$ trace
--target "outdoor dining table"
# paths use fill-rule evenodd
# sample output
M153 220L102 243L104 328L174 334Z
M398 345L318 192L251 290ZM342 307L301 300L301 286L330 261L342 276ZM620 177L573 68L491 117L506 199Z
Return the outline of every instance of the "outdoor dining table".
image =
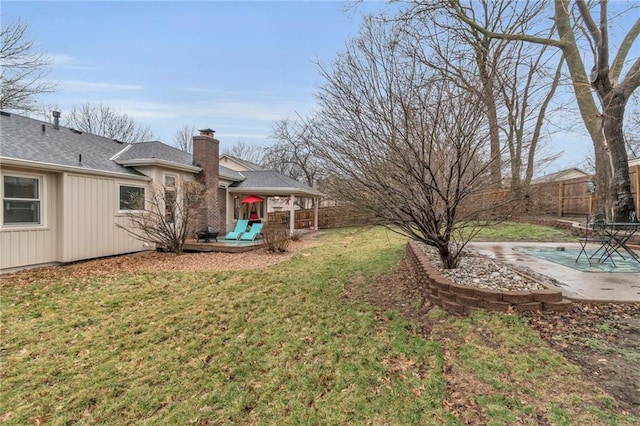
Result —
M631 238L640 228L640 222L605 222L602 229L609 241L603 244L608 244L609 248L601 257L600 262L603 262L610 258L613 253L617 253L620 257L625 257L619 252L619 248L625 251L632 259L639 263L640 263L640 256L629 247L628 243Z

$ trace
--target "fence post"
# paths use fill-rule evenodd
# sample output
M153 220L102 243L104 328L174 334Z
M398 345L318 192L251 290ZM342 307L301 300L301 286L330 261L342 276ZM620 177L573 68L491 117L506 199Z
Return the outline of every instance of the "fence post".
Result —
M560 181L559 183L558 181L558 217L562 217L563 213L563 209L564 199L563 194L564 186L564 182Z

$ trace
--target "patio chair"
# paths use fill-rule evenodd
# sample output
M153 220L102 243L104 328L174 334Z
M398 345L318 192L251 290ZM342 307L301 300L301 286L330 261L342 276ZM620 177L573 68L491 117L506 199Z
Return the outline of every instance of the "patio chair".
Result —
M238 220L235 227L234 231L229 232L224 236L223 240L239 240L243 233L246 232L246 229L248 225L248 220L242 219L244 220Z
M612 252L612 248L610 238L605 234L606 218L604 214L597 214L593 216L593 221L590 220L590 216L587 216L587 221L585 227L585 236L577 239L581 247L578 255L575 261L577 263L583 253L591 267L591 260L602 251L604 252L599 256L599 261L603 259L610 259ZM600 245L594 253L590 255L586 252L586 248L589 243L595 243ZM612 258L611 260L615 268L615 265Z
M241 235L239 239L241 241L253 241L256 239L257 235L261 233L263 227L262 223L256 223L251 226L250 230Z

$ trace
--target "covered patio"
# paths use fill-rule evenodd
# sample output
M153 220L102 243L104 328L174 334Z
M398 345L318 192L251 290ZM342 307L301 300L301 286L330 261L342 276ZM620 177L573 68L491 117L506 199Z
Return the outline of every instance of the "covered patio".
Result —
M244 179L240 182L236 182L226 187L226 232L233 230L238 219L245 219L252 222L268 223L268 212L276 208L280 210L285 209L289 211L289 219L284 223L278 223L288 226L290 234L295 232L295 210L303 205L309 204L314 210L313 230L318 228L318 207L323 196L321 192L302 183L271 170L240 171Z

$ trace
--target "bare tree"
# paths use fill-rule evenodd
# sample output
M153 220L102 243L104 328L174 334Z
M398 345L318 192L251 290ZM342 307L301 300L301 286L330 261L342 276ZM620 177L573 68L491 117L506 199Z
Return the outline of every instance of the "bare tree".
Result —
M604 212L616 221L627 221L635 210L629 176L628 159L623 132L625 109L630 96L640 85L640 56L627 63L627 58L640 32L640 18L636 19L622 40L617 52L613 55L608 28L614 24L609 19L609 2L605 0L590 2L582 0L554 0L551 13L558 38L553 38L540 35L533 30L508 32L492 31L474 16L469 2L460 0L445 0L437 5L452 9L458 18L482 34L495 39L517 40L555 47L563 52L570 75L579 111L593 142L596 162L596 210ZM588 69L582 58L585 52L591 57L592 64ZM637 14L637 9L618 11L619 16ZM520 10L529 2L513 2L513 7ZM593 17L594 10L599 20ZM592 89L597 97L598 107ZM622 75L626 65L626 75Z
M456 268L463 248L483 223L476 221L487 213L478 205L462 206L468 197L489 184L491 163L490 148L487 143L488 130L477 94L463 89L453 81L427 67L413 55L405 55L399 46L398 31L368 18L358 38L354 39L329 67L321 67L324 83L319 94L320 112L324 132L322 140L313 145L317 155L333 175L328 181L333 193L391 225L390 229L437 248L445 268ZM499 213L508 214L507 208Z
M89 103L73 109L65 118L65 125L77 130L102 136L123 142L132 143L147 141L153 139L153 134L148 126L143 126L137 123L125 113L119 113L112 109L108 106L103 104L93 105Z
M178 254L182 253L186 239L194 227L194 221L204 193L204 187L200 182L177 182L175 187L160 186L153 189L150 198L143 200L130 200L135 205L144 206L143 210L130 211L127 215L130 221L128 226L116 225L120 228L125 230L136 239L145 242L151 242L164 249Z
M393 19L402 24L401 28L407 33L405 49L418 57L429 67L447 75L467 90L472 91L482 100L488 123L491 155L494 159L491 172L493 186L502 187L502 169L509 169L511 187L514 192L525 192L534 172L534 163L539 165L554 158L536 158L538 145L543 137L543 127L551 100L560 81L562 60L561 55L553 55L548 46L539 46L517 40L494 39L480 32L460 20L448 8L436 7L430 3L418 3ZM510 0L487 1L479 0L468 5L469 12L487 28L493 31L517 31L539 25L543 8L541 4L532 4L525 14L513 9ZM501 161L503 154L507 161Z
M266 149L264 163L269 167L287 176L313 187L322 175L323 169L314 154L314 147L320 139L320 123L312 117L307 119L300 116L295 120L287 118L277 121L274 125L272 138L277 139L276 143Z
M192 153L193 136L198 134L197 126L185 124L174 134L174 146L179 149L188 153Z
M223 154L226 154L239 159L253 163L258 165L262 165L264 158L265 152L264 148L258 145L252 145L245 142L239 139L236 143L229 148L223 150Z
M48 73L51 61L44 53L37 53L35 42L28 35L28 25L19 20L3 26L0 32L0 109L22 112L31 112L37 109L36 100L37 95L54 91L55 84L45 79Z

